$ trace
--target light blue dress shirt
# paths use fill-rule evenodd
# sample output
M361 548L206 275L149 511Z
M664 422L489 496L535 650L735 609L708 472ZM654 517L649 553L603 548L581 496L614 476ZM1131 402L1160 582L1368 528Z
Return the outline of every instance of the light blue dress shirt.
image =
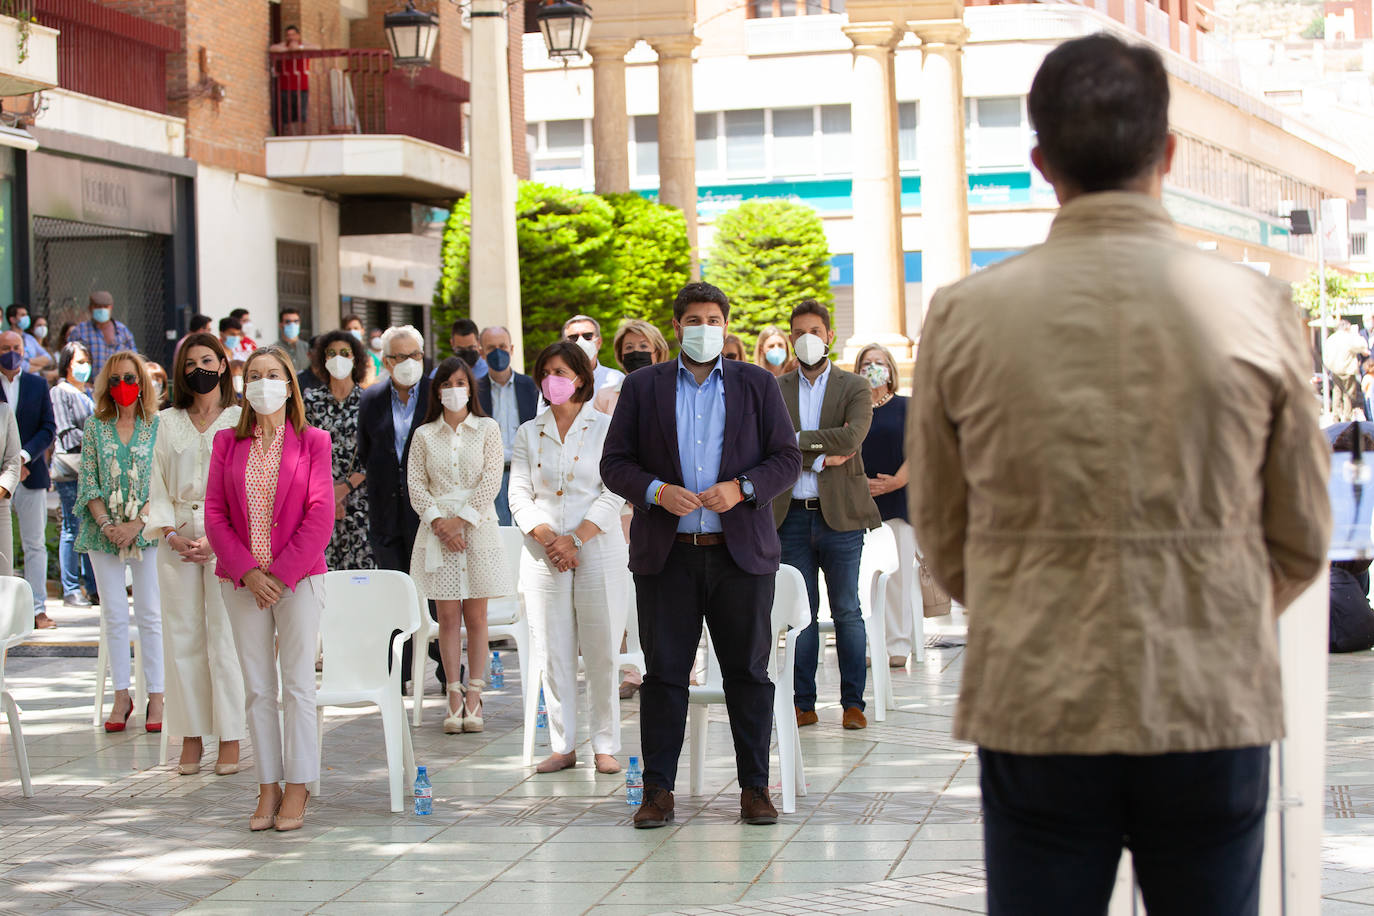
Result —
M29 361L37 357L48 356L47 352L34 336L24 330L21 334L24 345L24 361L22 365L22 371L29 371Z
M801 431L811 431L819 429L821 412L831 369L828 359L826 367L813 384L799 369L798 415ZM792 495L794 499L810 499L819 497L819 487L818 476L824 467L825 455L819 455L809 470L804 466L794 487Z
M394 444L395 452L398 463L402 461L406 442L414 420L417 400L417 386L411 386L408 399L403 403L400 398L394 382L391 386L391 407L394 431ZM405 473L404 467L401 473Z
M701 386L679 358L678 365L675 408L678 452L683 472L683 487L694 493L701 493L718 482L723 446L725 416L722 359L718 360ZM703 508L680 518L676 531L682 533L720 533L722 529L719 514ZM646 504L654 506L654 496L663 481L655 480L646 493Z

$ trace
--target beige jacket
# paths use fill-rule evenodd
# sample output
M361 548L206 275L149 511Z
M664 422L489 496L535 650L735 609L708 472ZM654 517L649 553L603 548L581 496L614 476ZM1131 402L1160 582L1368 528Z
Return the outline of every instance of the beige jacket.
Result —
M1284 734L1275 617L1322 569L1329 536L1328 449L1319 430L1299 322L1286 290L1248 269L1227 263L1178 239L1164 207L1145 195L1115 192L1082 196L1061 208L1045 244L938 292L923 327L908 426L912 520L934 577L969 609L970 631L954 734L994 750L1026 754L1151 754L1262 745Z

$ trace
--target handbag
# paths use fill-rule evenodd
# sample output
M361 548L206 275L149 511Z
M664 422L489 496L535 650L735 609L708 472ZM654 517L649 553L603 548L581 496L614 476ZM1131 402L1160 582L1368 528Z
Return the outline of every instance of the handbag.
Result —
M947 615L951 613L952 603L951 597L944 589L940 587L931 574L923 558L918 556L918 576L923 602L923 616L927 618Z
M81 457L79 452L68 453L54 452L50 466L50 477L56 482L67 482L77 480L79 473Z

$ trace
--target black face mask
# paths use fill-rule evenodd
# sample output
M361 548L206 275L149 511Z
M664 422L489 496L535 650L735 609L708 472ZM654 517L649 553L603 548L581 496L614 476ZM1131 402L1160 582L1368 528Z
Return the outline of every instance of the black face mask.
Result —
M635 371L649 366L653 364L653 357L651 352L647 351L631 351L623 354L621 361L624 368L627 373L631 373Z
M188 386L192 391L198 394L206 394L216 389L220 385L221 373L198 367L196 367L186 374L185 380Z
M466 363L471 367L475 367L481 356L480 351L476 348L463 348L458 350L456 354Z

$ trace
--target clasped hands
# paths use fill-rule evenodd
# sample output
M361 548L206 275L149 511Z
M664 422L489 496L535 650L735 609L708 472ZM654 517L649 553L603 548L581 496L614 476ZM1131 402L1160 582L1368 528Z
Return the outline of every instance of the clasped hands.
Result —
M467 543L466 539L469 523L462 518L439 518L431 521L431 528L445 549L454 552L462 552L466 550Z
M669 484L664 486L657 503L675 516L682 517L703 508L719 514L728 511L742 501L743 497L738 480L719 482L701 493L695 493L683 487Z
M578 550L570 534L559 535L547 524L537 526L530 535L544 547L548 559L558 572L565 572L578 567Z
M182 562L199 564L203 565L215 557L206 536L196 539L189 538L176 534L172 534L166 538L168 545L181 557Z
M254 596L259 609L267 609L279 601L286 589L285 583L274 575L259 568L254 568L246 573L243 577L243 583Z
M120 524L107 524L103 531L108 540L118 549L123 549L134 545L144 529L143 523L136 519Z

